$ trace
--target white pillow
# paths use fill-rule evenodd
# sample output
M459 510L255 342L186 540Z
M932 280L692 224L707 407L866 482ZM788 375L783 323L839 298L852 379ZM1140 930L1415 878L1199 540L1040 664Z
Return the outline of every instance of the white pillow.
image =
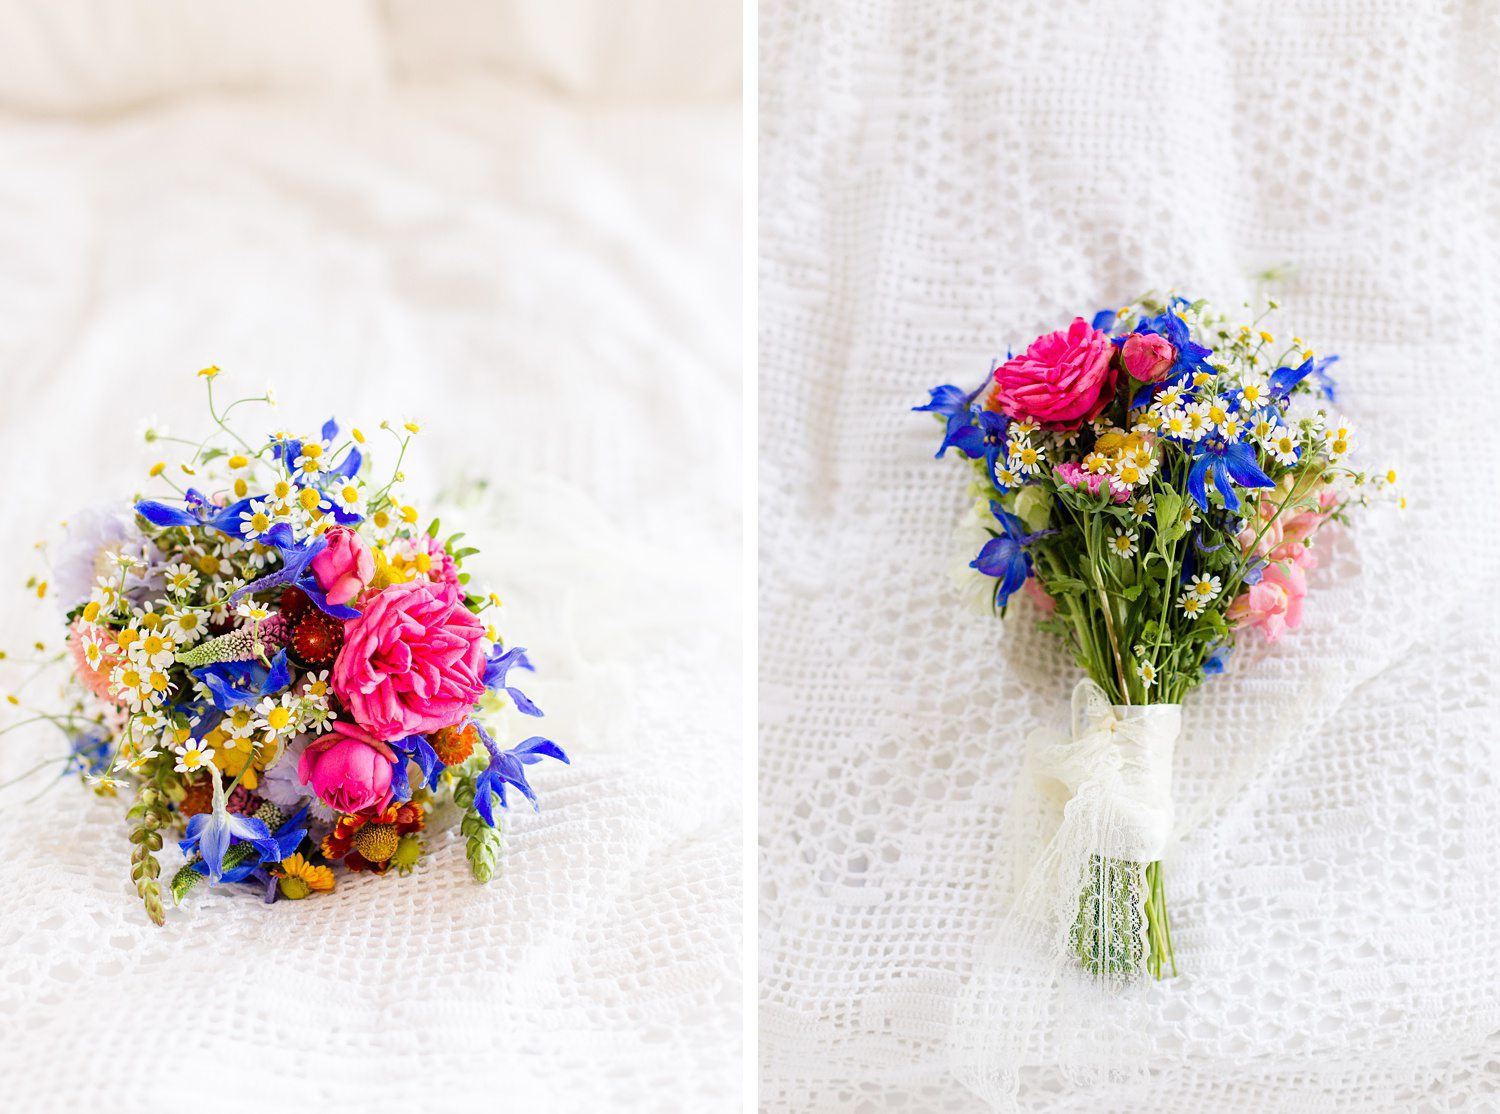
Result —
M561 92L595 98L669 99L735 98L739 95L741 67L741 0L387 0L391 57L397 76L413 80L427 80L475 70L532 80Z
M386 71L382 19L372 0L0 0L0 108L45 113L106 112L182 93L208 91L345 90L375 87L384 81Z

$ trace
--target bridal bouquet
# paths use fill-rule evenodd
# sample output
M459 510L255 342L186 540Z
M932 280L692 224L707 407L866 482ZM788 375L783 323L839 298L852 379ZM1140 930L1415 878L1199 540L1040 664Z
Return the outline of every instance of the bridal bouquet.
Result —
M200 883L257 885L269 901L333 891L337 870L410 873L422 853L422 832L434 803L449 797L460 808L472 874L488 882L500 847L494 804L507 805L507 786L537 804L525 770L545 756L567 762L563 749L539 735L505 748L490 734L494 714L507 704L526 717L542 713L512 682L513 671L532 669L523 647L508 647L487 618L500 599L471 589L461 532L442 537L438 520L426 526L400 493L402 459L418 425L382 425L398 454L392 471L375 480L365 435L328 420L314 436L243 437L226 419L245 403L275 403L269 394L214 408L215 367L203 370L214 433L189 447L177 469L156 463L149 476L170 494L72 520L66 545L37 594L57 596L66 611L71 701L62 713L38 712L71 739L68 765L104 794L131 787L132 876L152 921L165 919L156 853L173 834L187 860L169 881L174 904Z
M1035 740L1034 762L1042 776L1063 784L1071 797L1060 828L1033 876L1033 900L1046 904L1069 949L1092 974L1116 978L1175 969L1160 858L1172 827L1170 766L1184 695L1224 667L1237 639L1256 633L1270 643L1298 626L1321 531L1394 484L1395 472L1368 474L1350 463L1356 439L1347 421L1328 412L1336 391L1327 369L1338 357L1318 357L1296 337L1281 345L1257 323L1236 327L1205 305L1175 297L1164 303L1147 300L1043 336L1001 364L974 390L942 385L919 410L935 413L944 424L938 458L952 448L974 468L976 505L963 529L985 602L1003 615L1018 592L1029 594L1086 675L1074 691L1071 739Z

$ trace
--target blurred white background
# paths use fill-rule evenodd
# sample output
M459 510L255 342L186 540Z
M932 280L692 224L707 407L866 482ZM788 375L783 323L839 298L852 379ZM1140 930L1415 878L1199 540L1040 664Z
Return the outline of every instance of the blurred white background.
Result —
M13 657L0 686L21 685L32 640L60 645L56 614L20 587L45 564L32 545L78 507L131 497L163 450L140 437L149 421L185 437L206 432L199 367L220 364L222 398L274 386L281 401L265 429L417 418L425 429L404 469L425 512L439 487L485 477L491 494L444 518L485 548L476 574L505 596L504 633L531 648L541 670L531 690L575 764L536 772L543 812L514 814L502 876L483 889L468 881L461 840L435 834L417 877L342 881L332 900L263 906L250 894L198 894L158 931L147 923L129 881L124 806L42 778L0 793L0 1060L12 1109L390 1109L546 1099L549 1109L733 1109L739 1081L740 7L731 0L505 2L388 0L5 3L0 6L0 460L4 475L0 639ZM56 749L51 739L22 730L0 738L0 781ZM27 683L25 697L46 699L46 680Z

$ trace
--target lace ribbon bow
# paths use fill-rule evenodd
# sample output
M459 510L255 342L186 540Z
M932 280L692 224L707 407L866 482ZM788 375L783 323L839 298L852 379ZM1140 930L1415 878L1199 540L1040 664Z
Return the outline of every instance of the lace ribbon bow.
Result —
M1031 737L1031 757L1037 776L1062 783L1071 793L1057 838L1066 843L1069 835L1089 841L1088 852L1119 859L1148 863L1160 859L1172 830L1174 817L1171 795L1171 760L1181 721L1180 705L1162 704L1131 706L1111 705L1104 691L1087 677L1076 684L1072 698L1072 740L1044 730Z

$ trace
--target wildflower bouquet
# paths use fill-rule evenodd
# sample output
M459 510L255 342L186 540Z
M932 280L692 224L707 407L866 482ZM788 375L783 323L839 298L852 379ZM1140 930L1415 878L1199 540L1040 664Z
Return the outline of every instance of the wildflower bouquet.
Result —
M70 704L62 713L39 712L71 737L70 767L103 794L131 785L132 877L153 922L165 919L156 853L173 833L188 860L170 879L169 894L177 904L199 883L255 885L269 901L329 892L337 869L408 874L419 859L427 817L438 800L450 798L461 811L470 869L480 883L492 876L500 843L494 804L507 805L507 786L537 805L525 768L545 757L568 761L561 747L538 735L505 749L492 736L493 714L507 704L526 717L542 713L512 682L513 671L532 669L523 647L507 647L486 617L500 599L471 590L461 532L442 538L436 519L423 530L417 512L399 493L402 460L418 425L380 426L395 439L396 465L382 484L374 480L365 435L329 420L312 436L242 437L226 420L242 404L275 401L268 395L214 407L215 367L203 370L214 434L190 446L177 470L159 462L149 472L171 495L138 500L129 511L85 514L70 522L68 544L53 562L50 591L66 610Z
M1320 531L1395 482L1394 472L1371 476L1349 464L1354 441L1348 422L1327 412L1336 390L1327 370L1337 357L1318 358L1298 337L1281 346L1258 322L1236 328L1204 304L1173 297L1164 302L1147 299L1044 336L999 366L974 390L942 385L919 410L936 414L945 426L937 457L953 448L973 466L976 505L962 532L979 551L965 569L1000 615L1024 588L1087 675L1074 690L1071 739L1034 738L1033 762L1043 778L1061 783L1071 796L1064 820L1021 895L1058 948L1096 976L1118 978L1175 968L1160 859L1172 827L1170 766L1183 696L1223 666L1238 637L1255 630L1270 643L1298 625Z

